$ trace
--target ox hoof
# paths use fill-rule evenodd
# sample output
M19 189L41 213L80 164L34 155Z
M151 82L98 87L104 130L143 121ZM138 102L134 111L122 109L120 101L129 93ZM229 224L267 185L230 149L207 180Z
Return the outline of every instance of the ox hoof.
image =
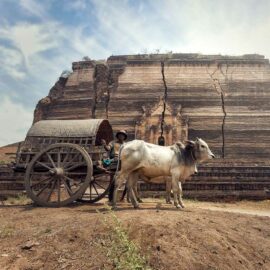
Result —
M182 208L180 204L175 204L175 206L177 209L181 209Z
M138 199L136 200L140 203L143 203L142 199Z
M184 208L185 208L185 205L184 204L180 204L181 207Z
M171 204L173 203L169 200L166 200L166 204Z
M138 205L134 205L134 209L139 209L141 207Z

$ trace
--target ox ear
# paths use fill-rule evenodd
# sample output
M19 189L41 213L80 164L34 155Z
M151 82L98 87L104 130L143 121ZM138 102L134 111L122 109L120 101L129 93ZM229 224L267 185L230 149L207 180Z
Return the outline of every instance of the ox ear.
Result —
M191 140L187 140L185 141L186 145L190 146L194 146L195 144L195 142Z
M196 141L202 140L201 139L201 138L196 137Z

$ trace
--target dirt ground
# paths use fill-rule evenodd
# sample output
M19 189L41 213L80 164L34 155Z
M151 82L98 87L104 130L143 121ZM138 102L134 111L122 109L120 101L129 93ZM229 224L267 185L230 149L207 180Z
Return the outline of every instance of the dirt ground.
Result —
M173 206L164 204L161 200L147 199L141 205L141 209L135 210L127 203L119 204L119 210L114 213L127 232L129 239L135 242L139 248L141 254L146 257L148 265L153 269L196 269L201 270L220 269L270 269L270 201L258 202L241 202L232 204L224 203L208 203L186 200L186 210L176 210ZM77 204L64 208L42 208L31 205L0 205L0 269L112 269L116 269L109 256L111 245L110 230L103 221L110 222L112 213L101 203L93 205L83 205Z

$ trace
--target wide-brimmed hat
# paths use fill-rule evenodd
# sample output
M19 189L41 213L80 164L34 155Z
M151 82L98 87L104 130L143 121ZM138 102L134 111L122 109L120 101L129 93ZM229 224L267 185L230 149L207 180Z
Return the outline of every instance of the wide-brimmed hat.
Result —
M115 136L118 138L119 135L121 134L125 136L124 140L128 139L127 138L127 134L125 130L121 130L117 132Z

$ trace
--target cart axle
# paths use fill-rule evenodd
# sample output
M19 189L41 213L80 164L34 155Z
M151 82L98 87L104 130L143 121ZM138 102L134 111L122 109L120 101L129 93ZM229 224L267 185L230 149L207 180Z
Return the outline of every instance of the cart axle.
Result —
M50 170L50 172L52 175L63 176L65 174L64 169L60 167L56 167L56 168Z

